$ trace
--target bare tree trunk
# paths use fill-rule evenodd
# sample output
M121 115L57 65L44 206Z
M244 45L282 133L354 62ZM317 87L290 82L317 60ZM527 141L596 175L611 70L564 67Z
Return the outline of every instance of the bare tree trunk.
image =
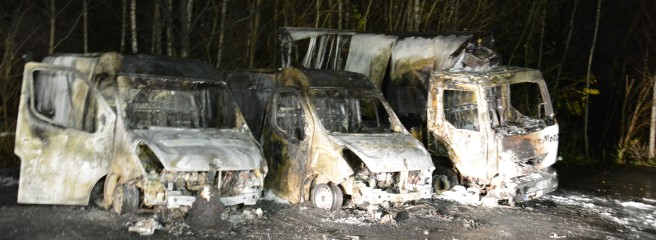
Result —
M319 28L320 19L320 15L321 5L322 1L320 0L316 0L315 11L315 23L314 27L317 28Z
M393 19L395 19L394 15L393 14L393 10L394 0L389 0L389 4L387 5L388 9L387 18L386 18L388 21L387 26L387 30L389 31L393 31Z
M55 0L51 0L50 3L50 26L49 45L48 52L49 54L53 54L55 49L55 42L56 22L56 15L57 15L56 11Z
M83 0L83 46L84 53L88 53L88 0Z
M251 7L251 18L252 18L249 38L248 45L249 53L248 51L249 61L249 67L252 68L255 66L255 53L257 45L257 31L259 27L259 24L261 0L253 0L254 2Z
M438 2L436 1L434 1L430 8L430 10L427 15L426 15L428 19L432 18L433 14L433 13L435 10ZM429 26L429 21L427 21L422 30L425 31L426 31L428 24ZM439 31L439 26L438 24L438 29L435 29Z
M227 21L226 13L227 15L227 7L229 0L222 0L221 15L221 23L219 37L219 41L217 53L216 68L220 67L222 63L222 58L224 46L226 19Z
M136 53L138 52L137 39L137 31L136 12L136 0L131 0L130 8L131 30L131 31L132 53Z
M369 16L372 3L372 0L369 0L367 7L364 14L364 20L363 29L359 29L359 30L366 31L367 29L368 18Z
M121 28L121 32L120 51L122 53L126 51L127 28L127 0L122 0L122 11Z
M421 17L421 11L420 2L419 0L415 0L414 3L414 11L413 13L414 17L412 29L414 31L418 31L420 21Z
M151 49L151 53L159 55L162 54L162 25L161 20L162 22L161 13L161 1L159 0L154 0L153 11L153 20Z
M167 44L167 55L170 56L175 56L175 52L173 47L174 39L172 26L173 26L172 12L173 10L173 0L167 0L166 13L165 15L167 27L166 26Z
M288 14L287 10L289 5L289 0L283 0L283 20L284 26L289 26Z
M277 29L279 25L278 26L279 10L279 0L275 0L274 3L274 11L273 20L273 24L275 28L276 29Z
M344 27L347 29L352 29L351 18L350 11L351 13L351 5L350 0L343 0L344 2L345 9L344 10Z
M586 77L586 95L585 102L584 125L584 144L586 157L588 158L590 157L589 144L588 128L589 116L589 98L590 94L589 93L591 73L591 68L595 45L596 45L597 36L599 27L600 17L601 0L598 0L598 3L596 11L596 15L595 28L589 56Z
M338 29L343 29L343 1L341 0L337 0L338 10Z
M652 99L651 114L650 125L649 140L648 151L649 149L648 155L650 159L654 158L655 153L656 137L656 74L654 74L651 79L652 83Z
M570 17L568 33L565 42L565 47L563 53L560 63L558 67L558 71L556 77L553 89L558 92L559 81L562 71L563 65L565 62L570 45L573 32L574 25L574 21L576 10L577 10L578 0L574 0L574 2L572 10Z
M520 46L524 45L523 40L526 35L527 32L531 22L532 21L534 12L536 7L537 1L533 1L529 14L528 19L527 17L526 23L523 29L521 35L519 40L518 38L517 44L511 53L511 55L508 62L509 65L512 65L512 62L515 55L515 53L520 47Z
M181 29L180 39L181 49L181 57L188 57L190 49L190 30L192 14L193 6L193 0L180 0L181 5L180 10L181 19L180 23Z
M544 38L545 33L546 17L547 12L548 0L544 0L543 11L541 15L540 26L540 33L539 48L538 65L537 69L541 69L542 65L543 52Z
M205 57L208 61L209 62L214 62L216 65L216 61L212 61L213 57L213 53L211 53L212 49L211 49L214 45L215 42L214 39L216 35L219 22L220 12L220 6L219 8L216 2L217 1L211 1L212 7L214 13L212 17L212 21L209 39L206 43L207 43L205 47Z

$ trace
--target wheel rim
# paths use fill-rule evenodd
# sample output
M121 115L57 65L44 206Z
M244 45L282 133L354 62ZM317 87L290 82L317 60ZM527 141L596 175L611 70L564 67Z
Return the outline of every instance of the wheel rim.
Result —
M313 201L314 205L318 208L325 209L331 209L333 206L334 198L332 189L326 184L320 184L315 187Z

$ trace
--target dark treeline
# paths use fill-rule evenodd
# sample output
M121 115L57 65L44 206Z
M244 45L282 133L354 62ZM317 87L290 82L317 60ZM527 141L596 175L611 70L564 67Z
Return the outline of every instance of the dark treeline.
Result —
M202 59L222 69L254 67L267 68L278 66L277 28L282 26L348 29L363 31L491 31L496 38L495 48L503 57L503 64L541 69L549 85L561 128L560 153L566 162L587 163L631 162L638 164L649 164L648 148L656 51L656 16L656 0L514 0L312 0L304 1L282 0L10 0L0 2L0 86L3 90L0 96L1 165L13 165L18 161L13 155L13 138L23 64L30 60L37 61L51 53L116 51L126 53L155 54Z

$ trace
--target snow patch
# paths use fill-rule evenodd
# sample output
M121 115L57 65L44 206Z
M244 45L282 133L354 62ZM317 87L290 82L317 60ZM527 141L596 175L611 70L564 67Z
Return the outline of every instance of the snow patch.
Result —
M644 203L629 201L630 202L626 202L618 203L624 207L628 207L635 208L643 210L654 210L656 207L652 205L649 205Z
M481 205L482 203L480 199L480 192L475 188L466 188L460 185L456 185L450 190L436 195L435 198L455 202L467 205Z
M354 216L348 216L350 217L340 218L325 218L320 220L323 222L327 222L340 223L356 225L362 226L367 225L369 225L362 220Z
M656 199L644 198L641 199L645 202L653 203L656 204Z
M551 195L545 196L546 199L550 199L559 204L569 205L586 209L590 211L597 212L604 218L616 223L624 226L632 231L642 231L646 229L656 230L656 200L644 198L639 201L630 201L610 200L600 197L590 197L582 194L570 195L565 196Z
M280 204L290 204L289 201L286 200L278 196L270 190L265 190L263 199L269 201Z

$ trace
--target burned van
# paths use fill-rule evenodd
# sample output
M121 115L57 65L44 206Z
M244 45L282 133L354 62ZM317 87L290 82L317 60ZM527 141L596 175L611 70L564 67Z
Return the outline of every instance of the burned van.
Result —
M30 62L25 67L16 134L15 152L21 159L21 168L18 197L18 203L42 204L87 205L93 188L104 177L104 196L99 203L119 214L134 211L141 207L147 208L188 210L199 197L219 196L223 205L254 204L260 198L267 167L258 144L253 137L220 73L207 64L198 61L148 56L130 56L113 53L98 54L65 54L46 57L42 63Z
M386 93L386 97L396 114L413 135L422 141L433 157L436 168L433 186L437 193L445 192L455 185L463 185L478 191L481 202L487 205L500 203L510 205L542 196L557 189L558 184L556 171L551 167L557 159L559 129L545 82L539 70L500 65L500 56L493 50L494 40L492 34L483 32L436 33L416 32L358 32L346 30L303 28L282 28L280 32L282 67L298 67L352 71L365 74Z
M431 176L434 166L427 150L406 131L378 90L365 75L343 71L286 68L281 70L259 71L234 71L226 73L226 79L251 128L260 141L270 170L265 182L266 188L292 203L310 201L319 208L336 209L342 206L345 196L354 204L380 204L386 202L397 203L431 197Z

